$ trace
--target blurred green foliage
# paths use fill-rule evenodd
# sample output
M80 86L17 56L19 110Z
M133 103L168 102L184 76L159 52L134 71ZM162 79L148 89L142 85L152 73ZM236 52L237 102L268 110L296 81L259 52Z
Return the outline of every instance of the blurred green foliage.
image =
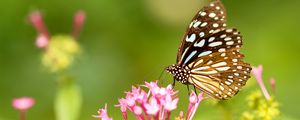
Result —
M18 112L11 107L11 100L16 97L27 96L34 97L37 103L28 113L28 120L54 120L54 114L53 104L57 83L57 76L48 72L41 66L41 50L35 47L34 43L37 34L33 27L29 25L26 18L30 11L39 10L43 13L45 21L51 34L71 33L73 15L78 9L85 10L87 17L86 24L78 40L83 49L83 54L69 73L73 74L81 87L83 96L83 104L80 120L90 120L92 115L107 102L109 114L116 119L120 119L121 115L118 108L113 107L117 102L117 98L124 96L124 91L129 90L131 85L142 84L145 80L149 81L157 79L164 68L175 61L178 46L188 24L193 16L203 5L203 0L167 0L163 1L155 0L67 0L1 0L0 5L0 120L14 120L18 119ZM292 118L300 118L298 103L300 99L299 92L299 69L300 33L300 14L300 0L223 0L228 12L228 27L238 27L244 38L244 44L242 51L246 56L245 60L253 65L264 64L264 76L273 76L276 80L276 96L279 102L283 114ZM250 79L246 87L233 99L225 101L230 108L235 119L239 118L245 108L245 98L254 89L258 89L254 79ZM222 113L207 100L201 104L196 116L208 120L216 120L222 118ZM186 110L188 98L186 87L177 83L176 89L180 90L179 109ZM163 80L165 85L173 82L169 74Z

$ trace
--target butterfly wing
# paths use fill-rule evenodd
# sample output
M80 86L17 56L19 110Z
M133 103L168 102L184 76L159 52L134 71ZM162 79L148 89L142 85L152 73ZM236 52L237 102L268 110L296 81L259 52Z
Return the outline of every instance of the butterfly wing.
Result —
M251 69L250 65L242 61L244 55L239 52L240 48L242 45L242 38L239 32L235 29L226 29L226 14L225 9L223 5L220 0L217 0L204 7L196 14L187 30L183 40L182 41L178 52L177 59L177 65L182 66L182 67L187 66L190 70L190 76L188 82L192 84L199 89L213 97L219 99L228 99L236 94L239 90L246 82L249 77Z
M225 9L223 5L220 0L216 0L216 1L211 3L208 5L203 7L194 17L188 28L179 48L177 56L177 63L178 65L182 65L187 63L192 60L189 55L188 53L193 52L191 51L193 50L189 49L195 42L200 40L201 39L205 36L209 36L213 34L216 31L225 29L226 23L225 25L226 19L226 14ZM182 61L185 60L187 61Z
M244 55L239 52L240 48L242 45L242 37L239 32L235 29L227 29L212 34L211 36L207 37L195 42L190 48L195 53L192 57L193 61L189 62L187 65L191 71L190 73L189 82L194 85L199 89L212 96L218 99L228 99L233 96L239 91L240 87L244 86L246 82L250 75L251 68L249 64L242 61ZM201 46L198 44L201 43Z

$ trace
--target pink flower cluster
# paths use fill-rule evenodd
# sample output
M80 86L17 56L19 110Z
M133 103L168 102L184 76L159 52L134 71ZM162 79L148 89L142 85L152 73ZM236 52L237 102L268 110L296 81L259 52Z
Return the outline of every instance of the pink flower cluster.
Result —
M177 105L179 100L176 95L178 93L172 89L172 85L168 85L166 88L157 86L158 81L154 82L150 82L150 83L145 82L145 85L137 86L138 87L132 86L132 91L128 92L126 92L126 97L124 98L119 99L119 104L115 106L120 107L122 113L123 119L128 120L127 110L134 114L135 118L139 120L169 120L170 118L171 112L177 108ZM196 111L199 104L202 99L203 93L198 96L193 92L190 97L190 103L188 108L187 115L186 119L189 120L192 118ZM113 119L108 117L106 107L105 108L98 111L98 115L93 116L102 120L111 120ZM145 87L149 89L147 92L141 89L141 87ZM181 111L180 117L184 118L183 117L183 112Z

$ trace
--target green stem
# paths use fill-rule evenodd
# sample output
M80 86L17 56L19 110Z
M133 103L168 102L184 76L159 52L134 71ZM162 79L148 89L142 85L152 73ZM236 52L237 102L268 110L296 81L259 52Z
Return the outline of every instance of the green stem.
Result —
M62 78L58 80L58 88L55 103L55 108L56 116L57 120L77 120L79 117L81 105L81 92L79 86L77 85L75 80L71 77L65 75Z

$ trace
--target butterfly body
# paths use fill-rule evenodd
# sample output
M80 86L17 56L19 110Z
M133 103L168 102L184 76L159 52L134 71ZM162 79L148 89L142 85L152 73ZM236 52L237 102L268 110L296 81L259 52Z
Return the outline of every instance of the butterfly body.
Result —
M232 98L246 82L250 77L251 66L247 63L243 62L244 55L239 52L242 45L242 37L237 29L234 28L230 29L226 28L226 16L225 9L220 0L215 0L215 1L204 7L196 14L189 26L183 40L182 41L177 56L177 63L166 68L166 71L173 75L174 79L186 85L193 85L200 90L213 97L220 100Z
M166 71L169 72L169 73L174 75L174 79L182 83L183 84L189 85L190 83L188 81L190 74L190 70L187 66L183 67L185 66L182 67L178 65L174 64L166 68Z

